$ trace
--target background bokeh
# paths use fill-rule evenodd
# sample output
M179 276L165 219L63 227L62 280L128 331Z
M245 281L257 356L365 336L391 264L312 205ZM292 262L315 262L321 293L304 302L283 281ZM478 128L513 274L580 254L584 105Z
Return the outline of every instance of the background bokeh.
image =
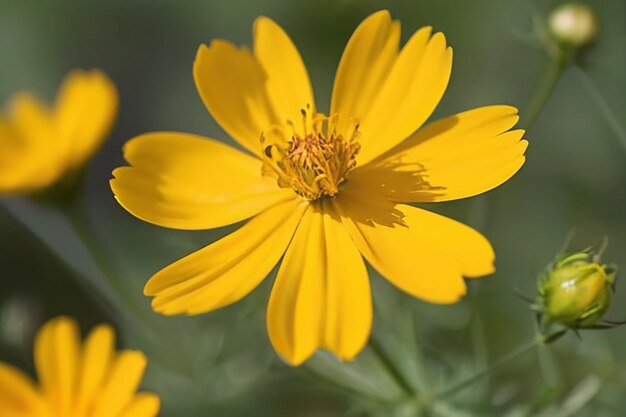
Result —
M308 1L251 0L211 1L110 0L106 1L56 0L0 0L0 103L19 90L28 89L51 101L60 80L71 68L103 68L119 86L121 105L118 120L107 143L88 167L82 199L88 210L88 221L102 256L111 262L114 278L105 282L113 302L103 297L90 282L104 279L82 258L62 219L16 198L0 198L0 359L32 371L31 348L34 330L46 319L63 313L77 318L86 329L101 321L113 321L121 334L121 345L146 350L151 361L144 387L159 391L164 401L162 416L334 416L402 413L396 410L386 411L380 400L365 401L368 390L382 398L396 395L392 381L372 364L368 351L346 371L338 371L330 358L320 353L310 365L293 370L280 361L269 346L263 319L271 279L240 303L217 312L194 318L165 318L152 313L141 289L147 278L159 268L227 233L232 227L208 232L171 231L140 222L115 203L108 185L112 169L123 164L121 149L126 140L147 131L170 130L198 133L234 144L212 119L196 93L191 70L197 46L219 37L250 46L252 21L261 14L276 19L292 37L310 70L320 110L327 111L333 77L343 46L358 23L371 12L385 7L402 23L404 40L420 26L429 25L444 33L454 49L454 67L448 90L434 116L443 116L481 105L503 103L525 108L549 61L535 34L536 25L557 2L522 0L426 0L416 1L330 0ZM492 242L497 254L497 274L469 282L470 295L462 302L451 307L433 306L399 293L372 272L376 310L373 336L392 352L416 382L442 386L474 371L533 338L533 316L513 288L533 297L537 273L553 258L571 229L577 230L571 248L581 249L609 236L610 244L603 259L626 268L626 146L610 127L604 110L594 101L578 69L566 70L538 119L526 135L530 143L524 168L503 186L479 198L427 206L480 229ZM530 354L495 373L493 379L471 389L453 408L436 411L434 415L526 415L524 405L545 398L560 402L582 381L600 385L592 400L572 414L584 416L622 416L626 407L626 328L602 332L584 332L581 340L569 335L538 354ZM624 127L626 121L626 3L622 0L589 1L600 21L599 42L583 56L583 69ZM626 320L626 290L618 278L617 292L608 317ZM364 385L361 393L347 393L335 385L350 377ZM44 236L32 232L35 224L44 224ZM114 305L126 306L120 315Z

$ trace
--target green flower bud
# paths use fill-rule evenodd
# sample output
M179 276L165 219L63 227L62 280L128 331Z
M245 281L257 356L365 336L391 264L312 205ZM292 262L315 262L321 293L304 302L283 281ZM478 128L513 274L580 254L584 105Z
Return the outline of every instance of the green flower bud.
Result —
M598 32L598 21L593 11L584 5L576 4L565 4L555 9L550 15L548 19L548 27L552 36L561 44L577 48L583 47L589 45L596 39Z
M594 254L589 250L576 253L561 255L548 267L539 283L539 292L540 298L536 306L542 316L542 321L544 325L556 323L573 329L593 326L600 320L609 307L617 272L616 267L599 263L599 255Z

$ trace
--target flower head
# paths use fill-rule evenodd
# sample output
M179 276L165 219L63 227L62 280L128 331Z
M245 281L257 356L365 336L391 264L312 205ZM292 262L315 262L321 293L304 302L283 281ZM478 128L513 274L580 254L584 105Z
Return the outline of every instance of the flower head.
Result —
M53 105L49 107L29 92L16 93L11 99L5 116L0 116L0 193L32 193L46 189L74 175L97 150L111 127L117 111L117 91L110 79L100 70L83 71L74 69L63 82Z
M585 5L572 3L561 5L551 13L548 19L548 26L551 34L558 42L564 45L578 48L586 46L592 43L596 40L598 33L598 25L597 18L593 11Z
M584 251L559 255L546 269L538 285L539 299L534 308L541 314L543 323L547 325L557 323L566 327L575 329L593 326L603 317L610 304L618 268L612 265L600 264L600 255L589 249Z
M78 326L74 320L64 317L59 317L48 322L38 332L34 348L34 359L39 381L38 387L24 372L0 361L0 414L4 417L153 417L157 415L160 405L159 397L151 393L136 393L147 363L145 356L139 351L115 351L114 330L107 325L101 325L92 330L83 345L80 341Z
M143 292L153 297L152 308L163 314L200 314L234 303L252 291L283 258L268 302L267 323L271 344L291 364L301 364L319 348L327 349L343 360L353 360L369 338L372 316L370 287L363 257L394 285L414 296L435 303L454 303L467 292L463 277L478 277L493 273L494 254L488 241L479 233L455 221L405 203L454 200L479 194L502 184L522 166L526 144L521 130L508 131L518 122L517 109L507 106L489 106L460 113L421 128L445 92L451 70L452 54L442 33L433 34L430 27L419 29L400 50L400 24L383 10L368 17L354 32L339 63L328 116L317 109L308 75L299 53L285 32L273 21L263 16L255 21L253 52L219 39L199 48L192 72L200 95L215 120L247 151L243 152L211 139L183 133L161 132L144 134L126 143L124 154L130 166L115 169L111 183L117 201L133 215L157 225L180 229L209 229L248 220L239 230L159 271L148 282Z

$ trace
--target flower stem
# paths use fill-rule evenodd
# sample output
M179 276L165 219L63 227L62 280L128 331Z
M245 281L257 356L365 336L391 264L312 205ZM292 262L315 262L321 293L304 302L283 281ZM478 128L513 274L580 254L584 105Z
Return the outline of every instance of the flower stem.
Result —
M44 206L32 200L22 199L13 199L2 203L7 212L40 242L64 265L71 269L82 286L93 295L94 301L102 307L114 321L125 324L131 335L145 341L150 337L145 327L141 325L136 313L120 299L121 292L113 286L116 275L91 235L82 207L77 206L77 201L65 201L61 204Z
M61 207L61 211L98 269L109 285L102 283L98 289L103 293L111 304L115 307L115 311L129 328L134 337L138 337L145 342L150 341L153 337L139 318L139 313L133 310L129 307L135 304L131 302L122 302L119 298L124 293L116 285L118 274L112 266L99 243L94 238L86 212L79 199L74 199L69 205Z
M525 110L522 114L522 124L525 129L529 130L538 117L555 88L564 70L570 62L571 56L571 52L560 48L559 51L552 57L547 69L535 92Z
M398 385L404 392L408 396L414 396L416 393L412 386L395 364L393 360L389 356L381 345L380 345L373 336L369 342L369 346L372 353L376 356L380 363L387 371L391 377L395 380Z
M621 146L626 150L626 131L622 126L606 101L592 81L587 73L579 66L575 66L575 71L578 75L583 85L586 89L613 131L619 141Z
M516 359L531 351L544 343L543 339L537 336L532 342L513 351L501 358L473 376L434 395L435 399L443 399L454 395L481 379L489 375L496 369L503 365Z

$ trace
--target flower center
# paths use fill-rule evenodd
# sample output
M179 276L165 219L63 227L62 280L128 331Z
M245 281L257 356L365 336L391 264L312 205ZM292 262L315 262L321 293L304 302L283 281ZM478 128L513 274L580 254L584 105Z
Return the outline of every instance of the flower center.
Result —
M261 143L263 147L263 174L276 176L278 185L283 188L292 188L297 194L310 201L316 200L324 196L332 197L339 192L339 187L346 179L346 174L356 166L356 156L361 148L357 140L358 132L357 124L349 138L337 133L328 118L320 114L308 121L306 111L302 109L303 121L303 132L297 132L294 128L290 138L276 141L267 145L267 137L264 133L261 138ZM279 131L279 136L285 137L281 128L275 128L273 132Z

